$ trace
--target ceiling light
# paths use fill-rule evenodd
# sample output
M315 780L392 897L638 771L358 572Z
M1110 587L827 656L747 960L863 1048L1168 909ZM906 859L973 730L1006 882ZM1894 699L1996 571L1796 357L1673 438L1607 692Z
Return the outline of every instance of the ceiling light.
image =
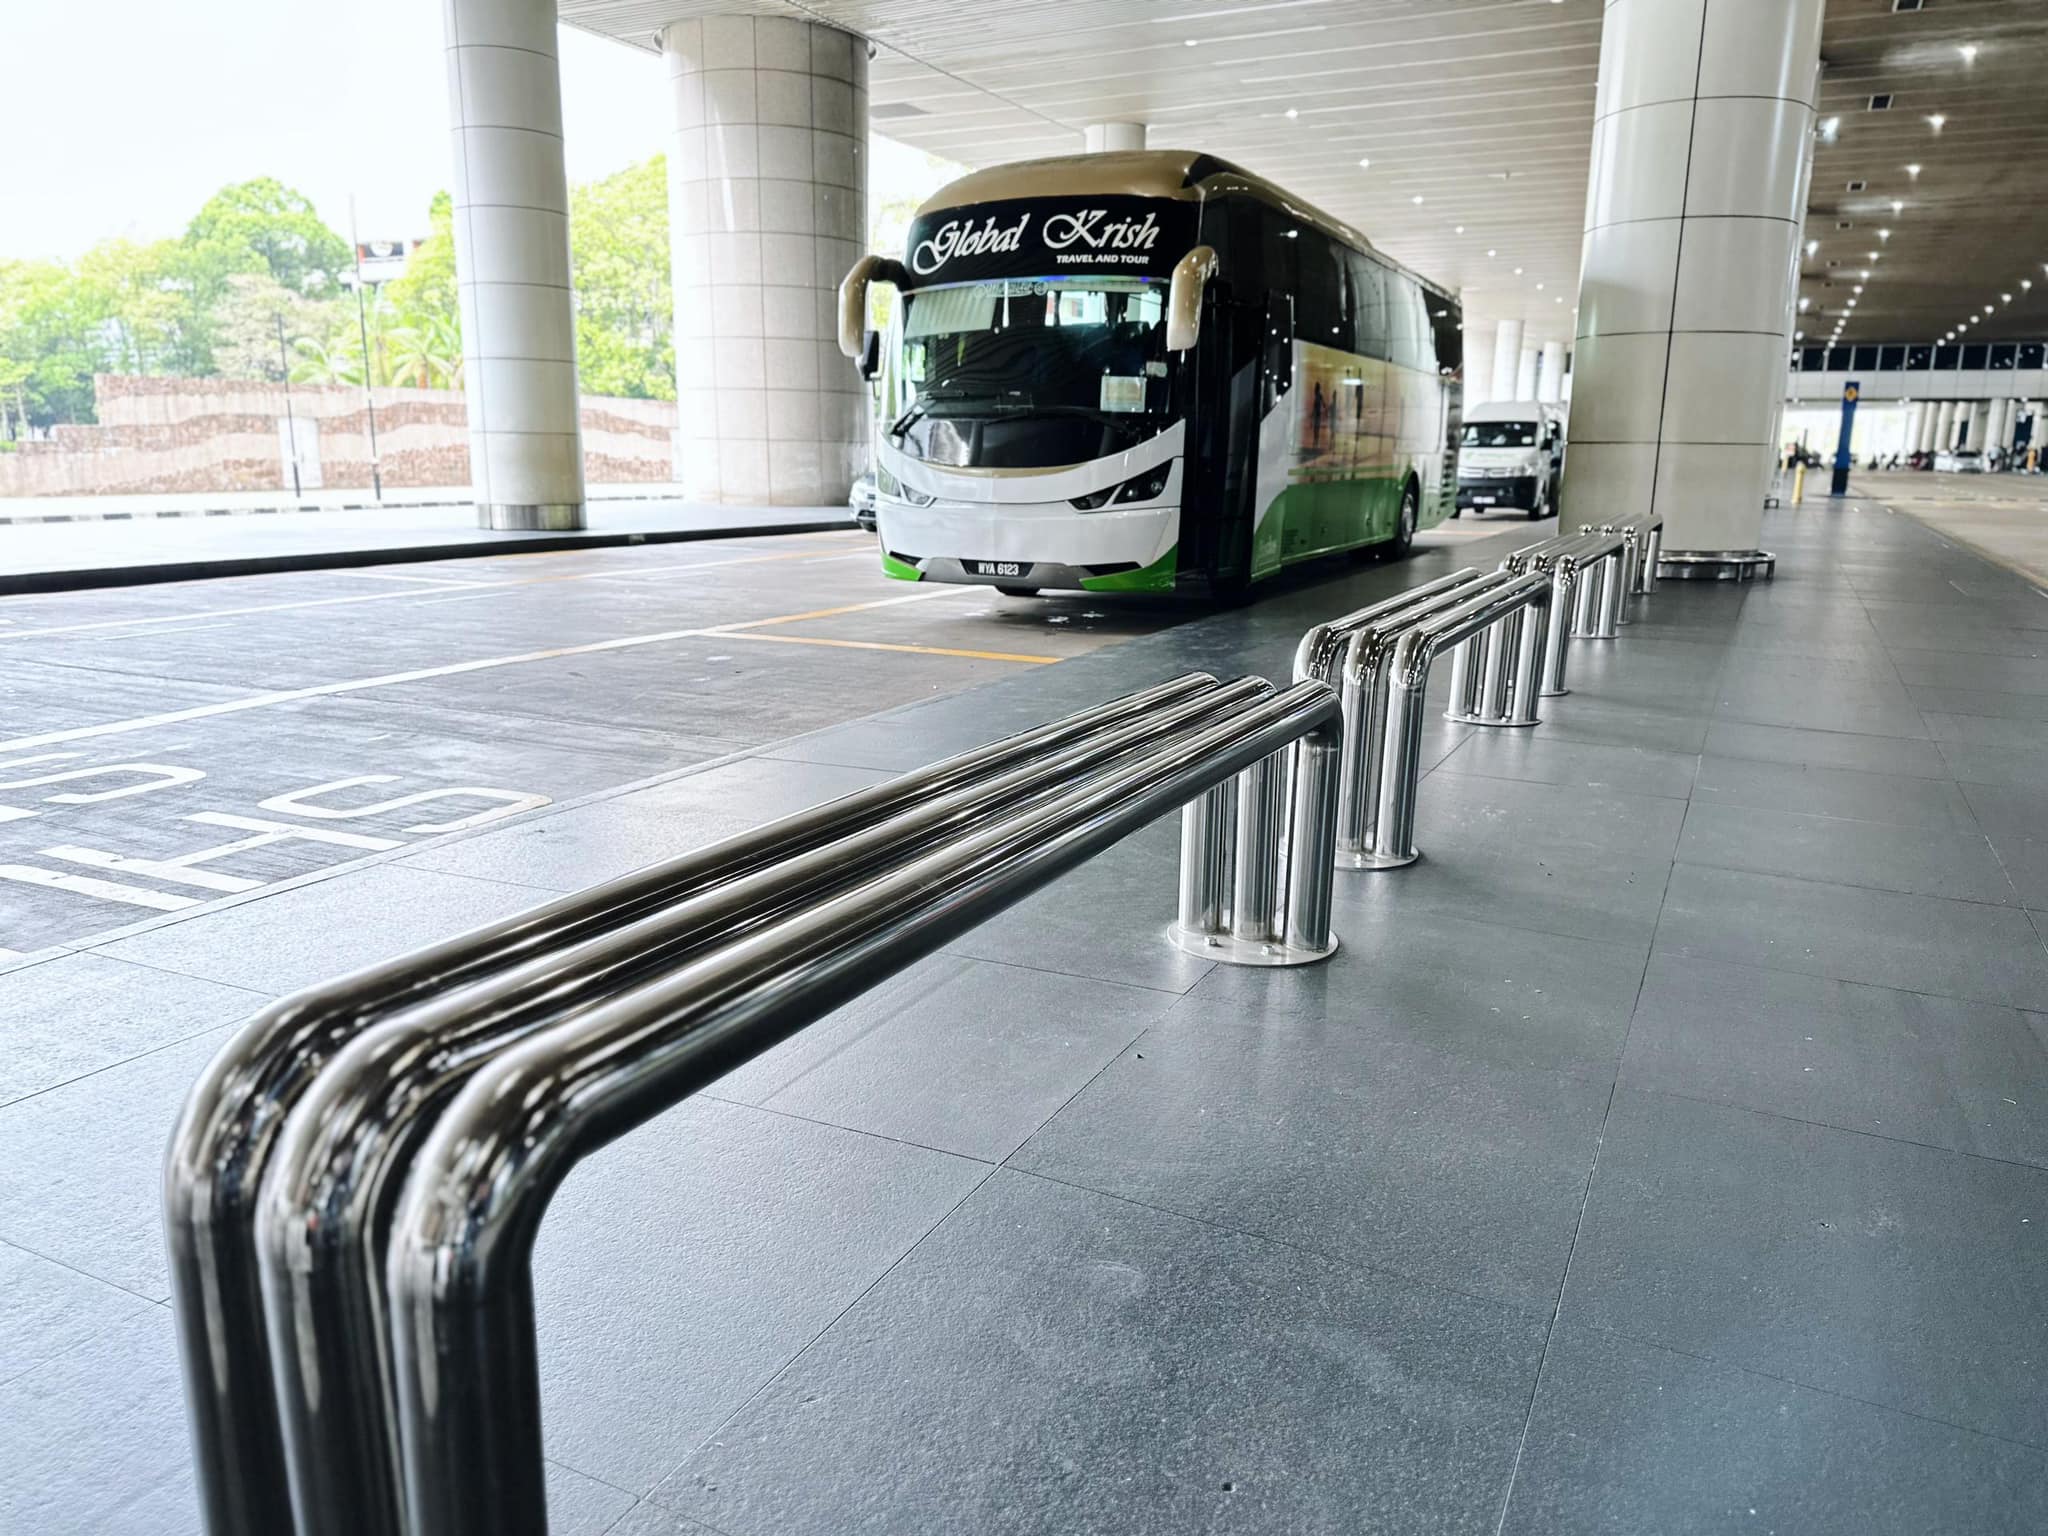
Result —
M1937 133L1941 132L1946 120L1944 114L1933 114L1927 116L1926 120L1932 130Z
M1802 341L1804 338L1804 334L1803 330L1795 331L1794 338L1795 341Z
M1543 291L1545 284L1539 281L1535 286L1536 291Z
M2010 292L2001 294L2001 303L2012 303L2013 296Z
M1917 179L1922 169L1921 165L1917 163L1908 164L1905 168L1910 178Z
M1895 214L1899 214L1903 212L1904 205L1903 201L1897 200L1893 200L1891 204L1893 210Z
M1867 259L1874 263L1880 262L1882 258L1882 253L1878 251L1871 251L1867 253Z
M1987 316L1994 314L1995 306L1988 304L1984 308L1983 313Z
M1881 241L1888 242L1891 232L1889 228L1880 228L1877 233Z
M1424 203L1425 199L1424 195L1418 193L1411 196L1411 203L1415 205L1420 205Z
M1490 259L1496 257L1497 253L1495 249L1489 248L1486 253L1487 257Z
M2019 283L2023 291L2027 291L2031 289L2032 283L2030 279L2024 279Z
M1859 279L1864 282L1868 281L1870 277L1870 272L1866 269L1859 271Z
M1973 44L1959 45L1958 51L1966 66L1974 63L1979 51L1978 46Z
M1805 312L1810 308L1811 300L1809 297L1801 296L1798 302L1798 307L1801 313Z
M1524 269L1518 266L1513 269L1513 275L1519 276L1523 274Z
M1837 137L1840 125L1840 117L1831 117L1819 123L1819 132L1823 140L1831 142Z
M1846 308L1852 309L1856 307L1857 301L1854 297L1846 301Z
M1465 233L1466 227L1461 224L1455 227L1455 233L1461 235Z
M1806 254L1810 257L1816 254L1819 248L1820 242L1816 239L1810 239L1806 245Z
M1860 283L1854 286L1853 291L1859 295L1863 293L1865 288Z
M1564 296L1560 295L1554 298L1554 303L1562 304Z
M1195 39L1186 39L1184 42L1186 47L1193 48L1199 46L1199 41Z
M1370 167L1371 162L1369 158L1363 157L1358 161L1359 167L1363 169Z
M1290 120L1297 119L1299 114L1298 109L1290 108L1283 115Z

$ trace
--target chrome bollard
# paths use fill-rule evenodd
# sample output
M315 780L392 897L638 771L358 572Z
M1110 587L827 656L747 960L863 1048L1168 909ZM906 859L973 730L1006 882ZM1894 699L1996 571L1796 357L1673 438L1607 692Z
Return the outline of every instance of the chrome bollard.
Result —
M1259 946L1279 943L1283 933L1281 857L1287 813L1288 778L1284 753L1275 753L1244 770L1236 780L1237 813L1234 844L1234 872L1231 920L1228 931L1239 944Z
M1541 696L1562 697L1570 692L1567 682L1567 662L1573 607L1581 582L1577 562L1571 555L1559 555L1551 564L1551 594L1542 657Z
M1228 931L1231 924L1236 780L1216 786L1182 808L1178 927L1191 934L1220 934Z

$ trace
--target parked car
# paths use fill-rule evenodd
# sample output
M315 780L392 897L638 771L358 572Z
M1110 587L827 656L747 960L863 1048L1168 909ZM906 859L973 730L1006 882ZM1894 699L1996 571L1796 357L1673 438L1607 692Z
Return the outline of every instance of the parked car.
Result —
M1978 450L1965 448L1936 453L1934 467L1937 472L1956 473L1983 473L1987 469L1982 455Z
M848 502L854 513L857 526L869 532L875 532L877 528L877 499L878 495L877 478L874 469L870 468L854 481L850 491Z

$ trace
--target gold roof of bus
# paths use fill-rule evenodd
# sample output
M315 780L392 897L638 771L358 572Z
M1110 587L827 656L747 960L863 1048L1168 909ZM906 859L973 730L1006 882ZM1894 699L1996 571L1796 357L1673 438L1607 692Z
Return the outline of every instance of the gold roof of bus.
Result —
M1228 191L1243 192L1284 210L1360 248L1373 249L1369 240L1358 231L1269 182L1219 157L1184 149L1151 149L1073 155L1004 163L974 171L940 188L917 210L920 215L987 202L1036 197L1126 195L1197 201Z

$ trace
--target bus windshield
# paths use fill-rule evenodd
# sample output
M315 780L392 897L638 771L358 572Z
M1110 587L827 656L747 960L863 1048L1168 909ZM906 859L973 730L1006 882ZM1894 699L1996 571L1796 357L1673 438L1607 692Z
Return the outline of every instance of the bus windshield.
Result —
M1169 392L1165 337L1166 285L1142 279L1104 276L1072 279L1006 279L917 290L904 296L893 363L895 420L887 428L889 440L911 456L950 465L1024 468L1078 463L1122 450L1160 430Z
M1537 446L1537 423L1530 421L1467 421L1463 426L1461 446L1472 448L1528 448Z

